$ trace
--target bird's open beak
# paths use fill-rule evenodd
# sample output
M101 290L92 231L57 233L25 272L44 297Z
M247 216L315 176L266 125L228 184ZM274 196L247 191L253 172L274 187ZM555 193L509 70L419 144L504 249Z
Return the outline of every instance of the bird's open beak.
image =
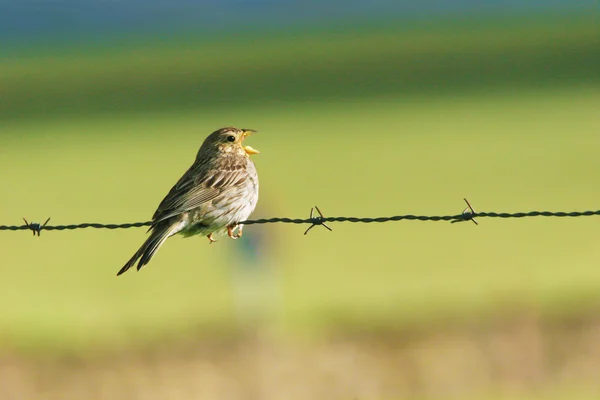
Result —
M261 153L260 152L250 146L243 146L243 148L248 155L257 154ZM242 129L242 141L248 136L252 135L251 134L256 132L255 130L249 129Z

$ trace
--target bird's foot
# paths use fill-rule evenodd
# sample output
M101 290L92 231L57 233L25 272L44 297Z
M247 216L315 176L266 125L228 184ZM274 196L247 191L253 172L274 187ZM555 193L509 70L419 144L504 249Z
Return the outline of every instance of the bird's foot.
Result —
M241 237L243 232L242 231L242 226L238 225L231 225L227 227L227 232L229 237L233 239L237 239ZM236 229L237 227L237 233L233 234Z
M209 233L211 234L207 235L207 237L209 240L209 244L213 244L211 243L218 241L214 239L213 234L214 233Z

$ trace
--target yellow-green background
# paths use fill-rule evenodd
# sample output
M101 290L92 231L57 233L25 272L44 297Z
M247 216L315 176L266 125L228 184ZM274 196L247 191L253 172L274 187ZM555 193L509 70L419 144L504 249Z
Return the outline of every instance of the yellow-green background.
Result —
M20 225L22 216L40 222L51 216L51 225L90 222L116 223L148 220L160 200L190 164L206 134L228 124L260 131L248 142L262 153L254 157L261 181L260 203L255 216L305 217L315 203L329 216L446 215L461 212L466 196L478 211L516 212L534 210L578 211L599 208L600 86L600 37L595 15L527 20L495 19L478 23L456 20L406 28L394 26L350 28L320 32L295 32L277 37L262 34L214 39L184 37L106 47L19 51L0 60L1 103L0 160L0 224ZM332 223L333 233L318 227L304 237L305 225L249 225L241 242L259 234L265 249L261 263L275 279L278 294L269 320L285 338L316 337L333 332L378 331L405 326L427 326L441 320L472 321L522 308L538 310L545 317L594 313L600 299L599 218L479 219L480 224L408 221L379 224ZM29 231L0 232L0 348L29 354L85 352L117 346L132 347L191 332L226 332L236 328L233 275L246 256L240 243L224 238L209 247L206 238L171 238L144 271L115 278L115 273L145 239L145 229L48 231L33 239Z

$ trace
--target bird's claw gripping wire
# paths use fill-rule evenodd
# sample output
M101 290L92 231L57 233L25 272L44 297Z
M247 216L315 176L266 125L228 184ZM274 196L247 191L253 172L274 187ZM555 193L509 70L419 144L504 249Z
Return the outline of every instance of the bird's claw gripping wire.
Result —
M33 222L30 223L23 217L26 226L32 231L34 237L37 233L38 238L40 235L41 231L47 224L50 220L50 217L42 224L37 223Z
M311 208L309 219L311 223L311 224L308 228L304 233L305 236L314 226L320 225L324 227L330 231L332 231L332 229L325 223L325 219L324 216L320 210L316 205L314 208ZM316 209L316 210L319 215L320 216L314 216L314 209Z
M467 206L463 211L459 217L458 215L455 219L451 220L451 223L455 223L460 222L469 221L469 220L478 225L478 223L474 217L477 214L469 202L465 197L464 200L466 202Z

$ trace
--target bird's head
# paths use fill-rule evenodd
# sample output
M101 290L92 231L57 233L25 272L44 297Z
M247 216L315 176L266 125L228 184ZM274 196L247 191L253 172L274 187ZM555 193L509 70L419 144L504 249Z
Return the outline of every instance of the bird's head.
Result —
M218 130L209 135L205 140L199 152L199 154L209 151L216 151L220 153L227 153L248 156L259 153L259 151L249 146L244 146L243 143L244 139L256 131L251 129L240 129L233 127L226 127Z

